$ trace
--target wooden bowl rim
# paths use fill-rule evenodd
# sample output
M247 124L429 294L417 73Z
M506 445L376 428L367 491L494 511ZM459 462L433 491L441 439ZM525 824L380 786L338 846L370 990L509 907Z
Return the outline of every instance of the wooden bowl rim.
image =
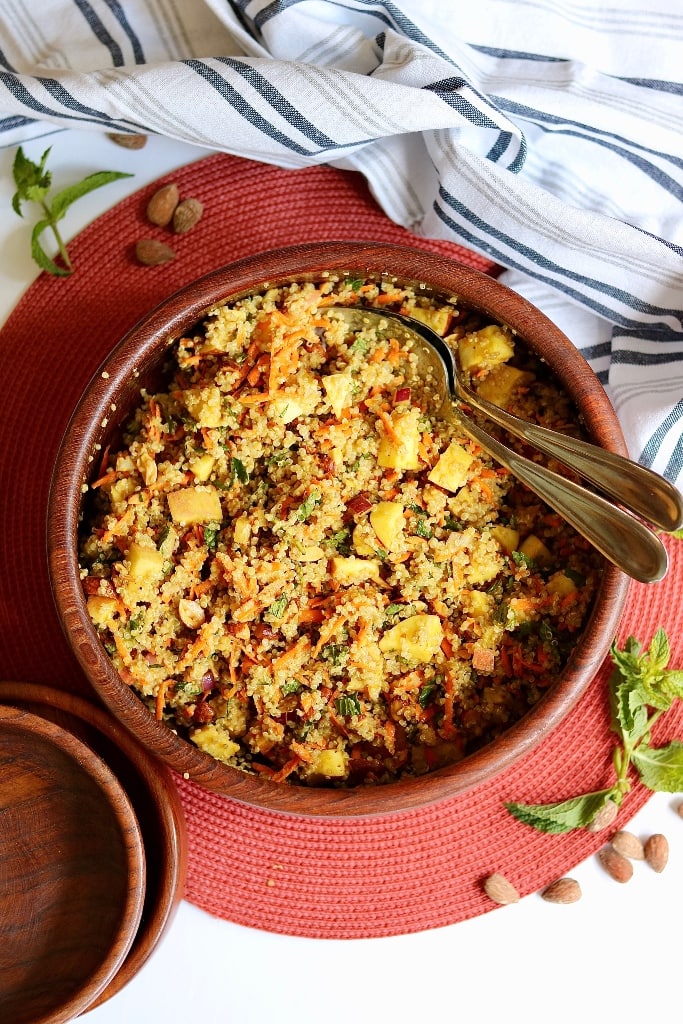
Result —
M201 320L214 304L292 280L318 279L324 273L384 274L408 282L427 282L434 291L458 296L462 302L511 327L529 348L544 359L567 387L595 442L627 455L623 433L604 389L585 359L563 332L530 302L488 275L456 261L402 245L358 241L300 244L251 256L212 271L175 292L139 321L106 357L79 399L60 446L49 493L47 543L51 585L61 625L85 674L111 712L161 760L189 780L240 802L287 814L344 817L380 815L427 806L470 789L495 776L525 755L566 716L592 681L607 654L623 612L631 580L608 562L592 613L558 685L553 686L537 705L497 740L455 764L414 779L344 790L300 787L251 776L215 760L154 719L136 695L120 679L100 644L84 603L75 544L82 489L98 453L98 443L109 418L140 377L148 359L160 360L175 340Z
M66 729L33 713L8 705L0 705L0 734L9 731L25 734L30 749L34 749L37 741L62 752L73 766L73 774L85 775L94 782L102 802L121 833L124 860L123 869L129 882L117 925L113 932L107 953L100 964L86 975L65 1001L34 1020L31 1024L61 1024L84 1012L105 988L121 967L132 945L142 917L146 870L144 850L134 809L126 793L109 767L90 747ZM12 834L2 831L2 843L13 843Z
M144 966L170 925L184 891L188 858L186 825L181 798L170 771L106 710L84 697L40 683L27 683L10 680L0 680L0 704L31 705L30 713L43 715L34 705L40 705L60 711L70 718L82 721L113 743L129 763L153 803L156 815L152 823L143 822L138 815L146 862L151 863L145 841L146 827L152 828L161 835L162 856L154 859L154 871L147 874L141 921L130 949L118 971L88 1009L101 1005L123 988ZM98 750L96 740L92 749L108 764L106 756ZM135 811L135 794L129 788L127 792ZM148 902L153 886L156 890L151 907Z

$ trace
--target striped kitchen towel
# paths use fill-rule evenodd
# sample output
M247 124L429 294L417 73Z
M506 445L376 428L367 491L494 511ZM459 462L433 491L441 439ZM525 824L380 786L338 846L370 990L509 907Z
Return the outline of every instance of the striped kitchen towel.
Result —
M622 0L616 5L559 0L479 0L475 5L443 0L78 0L0 0L0 146L12 146L66 128L157 134L290 169L322 162L363 173L384 213L419 236L454 240L506 267L502 279L553 318L583 352L609 390L633 455L683 487L683 9L679 0Z

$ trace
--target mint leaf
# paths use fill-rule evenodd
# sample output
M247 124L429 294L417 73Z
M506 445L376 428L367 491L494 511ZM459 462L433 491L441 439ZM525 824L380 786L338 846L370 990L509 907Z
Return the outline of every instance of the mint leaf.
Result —
M32 258L42 270L56 276L67 276L72 270L70 258L57 226L69 207L78 199L97 188L119 179L133 176L127 173L114 171L97 172L87 176L80 182L64 189L54 196L50 206L48 198L52 182L51 172L46 169L46 162L51 149L45 150L38 165L30 160L19 146L13 164L13 174L16 190L12 198L12 208L17 215L23 216L22 203L27 202L38 203L43 217L32 229L31 246ZM39 238L48 229L52 231L56 242L61 263L57 263L47 254Z
M653 748L642 742L632 754L632 760L644 785L653 791L673 793L683 791L683 743L675 740L667 745L659 748Z
M71 272L70 270L57 264L49 257L40 244L40 236L45 229L50 226L49 220L40 220L34 227L32 231L31 244L31 251L32 257L41 269L55 276L68 276Z
M45 163L50 152L51 146L43 153L40 164L36 164L25 156L22 147L18 147L13 166L13 176L17 190L13 197L12 202L13 209L22 217L21 202L26 201L42 202L51 185L51 173L45 171Z
M62 219L69 207L79 198L107 184L123 178L132 177L128 173L112 171L101 171L87 176L80 182L64 189L53 196L50 206L54 221Z
M606 802L614 797L616 789L612 788L587 794L557 803L543 804L505 803L507 810L520 821L540 831L551 834L561 834L589 825Z

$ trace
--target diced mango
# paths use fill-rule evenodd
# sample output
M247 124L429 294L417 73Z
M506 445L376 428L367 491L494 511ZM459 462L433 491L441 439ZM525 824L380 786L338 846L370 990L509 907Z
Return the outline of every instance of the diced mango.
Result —
M515 391L518 387L531 383L535 375L504 363L493 368L481 381L476 388L479 396L502 408L507 407L510 402Z
M555 594L561 597L567 596L568 594L572 593L578 589L575 582L563 572L560 571L552 575L547 584L547 589L551 594Z
M285 424L289 423L304 414L304 405L295 394L287 394L289 395L275 399L270 403L269 410L271 417Z
M222 511L219 494L214 487L194 487L190 486L168 494L168 505L174 523L183 526L201 523L222 522Z
M412 407L405 410L396 407L391 414L391 421L394 433L393 437L386 433L381 434L378 450L378 463L380 467L402 470L416 470L420 468L419 449L421 434L419 423L420 411Z
M233 741L225 730L214 724L208 724L193 730L191 737L192 741L202 750L219 760L229 762L239 750L239 744Z
M200 482L204 482L209 479L215 463L215 458L208 453L206 453L190 462L190 468L196 480Z
M514 353L514 347L509 333L504 329L496 325L489 325L460 339L458 343L458 352L460 364L465 371L489 370L498 365L507 361Z
M123 477L113 483L110 488L110 497L113 504L118 504L126 500L131 494L135 492L137 485L134 479Z
M327 777L345 777L347 769L347 757L342 750L334 749L326 749L315 753L314 760L311 765L311 773Z
M454 493L463 486L467 479L467 471L473 460L473 456L456 441L450 443L428 475L428 479L433 483Z
M535 534L529 534L519 547L520 552L539 566L544 567L553 563L553 557L550 551L544 543Z
M380 580L380 563L376 560L360 558L353 556L344 557L335 555L331 560L330 569L331 576L339 583L343 585L350 585L369 580Z
M405 521L403 513L403 506L398 502L382 501L373 506L369 514L370 522L383 548L389 551L397 550L401 545Z
M519 531L511 527L503 525L496 525L490 530L491 534L505 553L509 554L518 549L519 541Z
M240 548L245 547L249 544L251 536L251 524L247 516L243 515L234 520L233 527L233 542L236 547Z
M395 653L413 662L429 662L439 650L444 635L440 619L437 615L423 614L417 614L400 622L384 633L379 642L380 650L384 653Z
M148 580L157 579L163 574L164 560L163 554L154 547L140 545L132 542L128 551L127 556L130 566L130 577L136 580Z
M354 382L352 377L349 373L343 372L328 375L322 378L322 384L331 407L335 415L339 417L345 408L348 408L351 404Z
M483 618L490 614L492 610L493 602L492 596L481 591L477 590L472 590L463 595L463 605L468 614L477 619Z
M446 307L442 307L431 309L416 306L409 311L409 315L413 318L427 325L438 334L443 337L449 329L452 318L452 310Z
M113 598L97 595L90 595L87 601L87 609L91 619L95 625L105 626L110 624L118 610L118 602Z
M221 390L215 386L207 386L199 388L190 388L183 391L181 397L189 413L200 427L213 428L220 426L222 417L221 398Z

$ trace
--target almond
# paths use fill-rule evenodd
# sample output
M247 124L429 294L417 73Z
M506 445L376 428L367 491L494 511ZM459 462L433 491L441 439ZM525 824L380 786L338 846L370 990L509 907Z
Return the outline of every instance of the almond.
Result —
M613 823L618 813L618 806L613 800L608 800L600 809L592 820L587 826L587 831L592 832L597 832L603 830Z
M668 842L665 836L661 834L653 834L645 841L644 852L645 860L652 869L657 872L663 871L666 866L668 860L669 848Z
M157 190L152 196L147 205L146 211L147 219L156 226L167 226L171 221L179 201L179 192L178 187L174 182Z
M483 886L486 893L492 901L500 905L507 905L518 902L521 899L519 893L512 883L507 880L501 873L494 873L485 879Z
M612 837L611 843L613 848L622 855L632 860L645 860L645 855L644 846L640 839L631 832L620 830Z
M203 206L201 202L194 198L189 198L179 203L173 214L173 229L176 234L183 234L193 229L200 219L203 213Z
M135 248L136 257L139 263L148 266L153 266L165 263L175 258L175 252L166 244L154 239L142 239L137 242Z
M678 815L682 818L683 818L683 802L678 804L676 810Z
M602 865L609 875L616 881L621 883L625 883L629 881L633 874L633 865L628 859L618 852L611 846L607 846L598 852L598 857Z
M574 903L581 899L582 893L579 883L573 879L568 877L564 877L556 880L545 888L541 894L542 898L549 902L559 904L569 904Z
M136 150L143 148L147 142L147 136L138 134L128 134L108 133L108 138L119 146L129 149Z

